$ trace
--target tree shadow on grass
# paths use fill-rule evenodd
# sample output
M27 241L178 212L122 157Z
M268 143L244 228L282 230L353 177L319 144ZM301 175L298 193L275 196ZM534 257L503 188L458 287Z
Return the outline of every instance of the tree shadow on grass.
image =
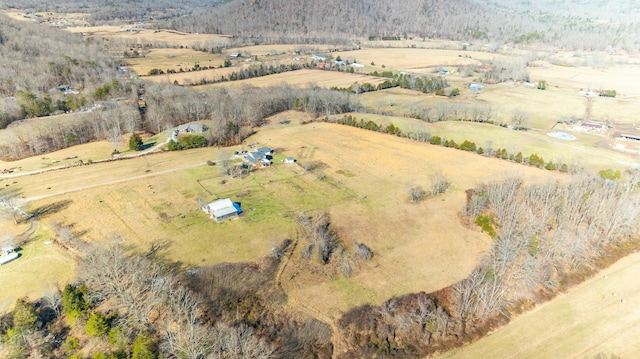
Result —
M56 213L69 207L69 205L74 202L71 200L62 200L36 208L32 211L30 213L27 219L28 220L34 219L38 219L44 216L51 214Z
M143 151L148 149L151 148L157 144L157 142L151 142L149 143L148 143L141 145L138 151Z

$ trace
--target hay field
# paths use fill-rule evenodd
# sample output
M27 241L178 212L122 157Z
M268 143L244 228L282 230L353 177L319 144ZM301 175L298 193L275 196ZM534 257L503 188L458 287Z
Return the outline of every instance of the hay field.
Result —
M241 62L235 64L231 67L211 69L196 71L150 76L145 76L143 80L158 83L169 83L173 84L176 80L181 85L187 85L197 84L203 79L210 81L215 81L220 80L222 76L229 78L230 74L250 67L263 65L267 67L272 66L279 66L281 63L286 65L296 63L300 64L300 61L297 61L291 58L286 58L278 60ZM149 69L153 68L146 64L142 58L139 66L142 70L147 69L147 74ZM225 59L221 59L221 63L223 63ZM265 78L270 78L270 76L266 76Z
M304 86L314 85L326 88L337 87L341 88L350 87L354 82L362 83L367 82L375 86L385 80L384 78L367 76L342 72L306 69L243 80L228 82L224 82L204 86L225 87L242 87L246 86L263 87L273 86L281 84L285 84L295 86Z
M114 147L111 142L105 140L73 146L38 156L30 157L14 161L0 161L0 168L15 169L14 173L10 175L4 175L0 174L0 181L4 178L10 177L26 172L57 168L75 164L80 160L84 162L110 159ZM168 134L164 132L153 136L141 135L145 144L156 144L164 142L167 138ZM136 153L128 149L128 135L125 135L119 145L119 149L122 156L125 156ZM52 117L45 117L41 118L25 120L45 123L51 121ZM0 138L11 135L10 131L4 130L0 130Z
M636 98L640 95L640 86L637 85L640 81L640 68L637 66L626 66L622 65L614 66L604 69L600 69L588 67L578 67L560 66L546 63L542 66L532 67L528 69L533 79L546 79L550 88L554 86L575 89L576 94L579 89L589 90L606 90L615 89L620 97L625 98L627 97Z
M634 358L640 353L640 343L637 339L640 335L640 280L637 274L640 270L640 253L634 253L620 260L594 277L530 311L515 318L510 323L471 345L443 354L440 358L546 358Z
M165 72L169 69L177 71L182 68L183 70L192 69L197 63L201 66L213 67L219 67L224 63L225 57L219 54L214 54L190 49L170 48L156 48L145 52L145 57L137 58L130 58L126 60L132 69L137 73L143 76L147 74L152 69L160 69Z
M578 138L574 141L566 141L553 138L547 135L548 129L522 131L516 131L494 125L478 123L457 121L448 121L429 123L425 121L404 117L385 116L360 113L350 113L357 119L371 120L383 126L393 124L408 133L425 132L443 139L451 139L459 144L466 140L475 142L478 147L497 149L506 148L510 154L520 152L527 156L536 153L541 156L547 161L559 162L580 168L585 168L595 172L607 168L625 169L637 159L634 155L612 150L607 138L602 135L587 133L572 133ZM338 119L344 115L337 115L332 117Z
M207 44L209 47L214 46L226 46L229 42L229 37L224 35L208 34L188 33L172 30L164 30L138 29L134 32L127 32L128 26L115 26L106 25L102 26L76 27L65 29L73 33L80 33L86 36L95 36L117 38L128 40L135 40L142 44L151 44L155 46L192 46L195 42L202 45Z
M292 124L266 126L248 141L278 149L274 166L258 171L243 179L220 176L218 168L204 165L205 160L218 158L217 150L211 148L158 154L139 158L91 165L17 178L10 186L32 201L28 207L34 208L65 202L67 206L42 218L41 223L45 227L53 220L85 233L83 239L90 241L121 235L131 244L145 251L152 243L163 243L162 254L169 260L182 262L187 267L231 261L249 261L266 254L284 238L295 238L299 229L294 219L297 213L325 209L331 213L334 225L348 247L354 240L369 245L376 254L373 261L364 264L352 279L330 280L324 277L313 277L309 285L300 278L285 283L291 296L337 314L353 306L366 303L379 303L391 296L422 290L433 290L450 284L466 276L490 242L481 232L468 229L458 222L457 214L464 202L464 190L482 181L517 172L532 180L547 178L557 174L364 130L318 122L303 126ZM416 205L408 202L408 187L415 185L427 186L433 170L442 170L453 182L450 193ZM217 197L229 197L242 203L246 214L239 219L219 223L211 222L199 206ZM280 163L285 156L292 156L301 161L320 160L327 164L323 180L297 166ZM292 271L304 264L296 253L296 262L287 268ZM25 282L23 290L33 287L35 283Z
M479 65L481 59L505 58L505 55L482 52L456 50L434 49L406 48L368 48L361 50L338 52L332 53L333 58L339 56L344 59L351 58L355 58L358 62L372 67L379 71L390 70L390 69L410 71L421 70L438 66L453 66L474 64ZM373 69L369 69L366 71L373 71ZM383 64L386 68L381 68ZM375 65L371 66L372 61Z
M430 145L379 133L327 123L315 123L302 126L276 127L262 130L254 136L258 141L282 145L285 155L294 156L299 162L321 161L327 165L322 171L334 185L350 190L356 199L329 207L333 226L348 247L355 241L369 245L375 254L374 259L355 271L354 277L345 279L310 278L302 274L305 265L296 252L282 276L284 286L290 297L330 315L334 319L350 307L367 303L378 304L392 296L425 290L436 290L464 278L475 265L478 257L490 244L489 238L479 232L468 229L459 222L457 214L464 204L464 190L488 180L519 173L530 181L543 180L557 174L463 152ZM429 186L429 180L434 171L442 171L452 180L452 188L447 194L416 204L408 201L408 189L416 185ZM298 246L300 250L305 245L303 240Z

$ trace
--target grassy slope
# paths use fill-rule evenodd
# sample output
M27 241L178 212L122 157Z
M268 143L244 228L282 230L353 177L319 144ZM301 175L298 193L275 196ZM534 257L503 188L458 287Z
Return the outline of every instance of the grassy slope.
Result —
M566 293L551 301L543 304L513 320L510 324L499 329L490 335L466 347L444 354L439 358L593 358L603 354L607 357L634 358L640 351L640 342L636 339L640 334L640 311L637 306L640 301L640 281L637 274L640 269L640 254L636 253L621 260L591 279L571 289Z

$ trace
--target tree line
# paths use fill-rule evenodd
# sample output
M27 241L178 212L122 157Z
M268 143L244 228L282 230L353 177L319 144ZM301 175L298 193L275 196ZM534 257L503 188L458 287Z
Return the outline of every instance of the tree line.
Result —
M156 134L188 122L206 120L212 131L207 140L207 145L230 145L237 144L252 133L254 127L260 124L267 117L279 112L295 109L313 114L314 116L329 115L352 111L354 107L350 94L314 87L302 89L284 85L268 88L253 88L249 87L237 90L215 89L194 89L164 84L154 84L145 86L145 95L146 105L145 116L141 117L136 103L129 101L108 102L92 111L42 119L31 119L9 127L3 131L0 158L13 160L50 152L78 144L99 140L109 140L116 150L122 142L124 134L140 131ZM132 97L138 91L131 91Z
M345 115L340 118L330 120L328 117L322 118L325 123L329 121L340 124L393 135L413 139L422 142L427 142L433 145L437 145L461 150L469 152L474 152L480 155L489 156L518 163L527 164L535 167L562 172L577 172L579 169L562 162L545 161L543 157L535 153L525 156L520 150L516 153L511 153L505 148L494 149L489 147L485 148L481 146L477 146L475 142L467 140L458 143L454 140L444 138L421 131L414 132L410 131L405 131L391 123L385 126L372 120L358 119L351 115Z
M4 315L0 321L1 350L12 358L34 357L71 358L240 358L327 357L331 355L330 328L318 321L294 317L284 311L285 296L274 282L278 266L291 241L284 241L269 254L255 263L225 264L185 271L178 264L165 262L158 254L163 245L154 244L147 253L137 253L123 246L120 239L116 238L84 248L79 281L60 288L51 289L41 300L34 302L20 298L11 312Z
M376 307L368 305L352 309L342 317L340 323L353 347L345 357L415 357L445 351L478 338L499 325L508 322L513 314L555 295L579 278L584 278L599 268L602 264L624 255L637 248L638 230L636 224L640 218L640 176L636 173L628 173L625 180L609 180L585 174L573 175L569 181L527 185L520 177L491 182L467 191L467 202L461 214L469 226L477 226L493 237L493 246L467 278L451 286L432 293L418 293L392 299Z

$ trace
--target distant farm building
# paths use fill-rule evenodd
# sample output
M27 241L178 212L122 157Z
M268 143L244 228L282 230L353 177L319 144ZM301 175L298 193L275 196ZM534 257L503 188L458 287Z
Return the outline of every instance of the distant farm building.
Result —
M289 157L285 159L284 162L290 164L294 163L297 161L294 158L290 157Z
M322 56L313 55L312 58L315 61L324 62L326 61L326 57Z
M620 139L632 141L636 141L640 142L640 135L631 135L623 134L619 136Z
M575 132L598 131L606 130L607 129L607 125L603 124L599 124L590 122L580 122L572 128Z
M15 251L15 248L11 247L4 247L0 249L0 265L6 264L7 263L17 258L18 258L19 254Z
M180 125L178 128L178 132L182 134L186 134L201 133L205 132L208 129L206 125L195 123L188 123L186 124Z
M243 158L248 162L257 167L271 166L272 155L274 151L267 147L263 147L249 153Z
M472 84L469 85L469 88L474 91L479 91L485 87L484 85L472 83Z
M231 53L230 52L229 57L234 58L241 58L242 56L242 54L240 53Z
M243 212L239 203L233 202L228 198L224 199L219 199L204 206L203 207L203 211L209 214L211 218L215 218L219 222L223 221L223 220L236 217Z
M364 68L364 64L357 63L353 63L349 66L351 66L355 68Z

